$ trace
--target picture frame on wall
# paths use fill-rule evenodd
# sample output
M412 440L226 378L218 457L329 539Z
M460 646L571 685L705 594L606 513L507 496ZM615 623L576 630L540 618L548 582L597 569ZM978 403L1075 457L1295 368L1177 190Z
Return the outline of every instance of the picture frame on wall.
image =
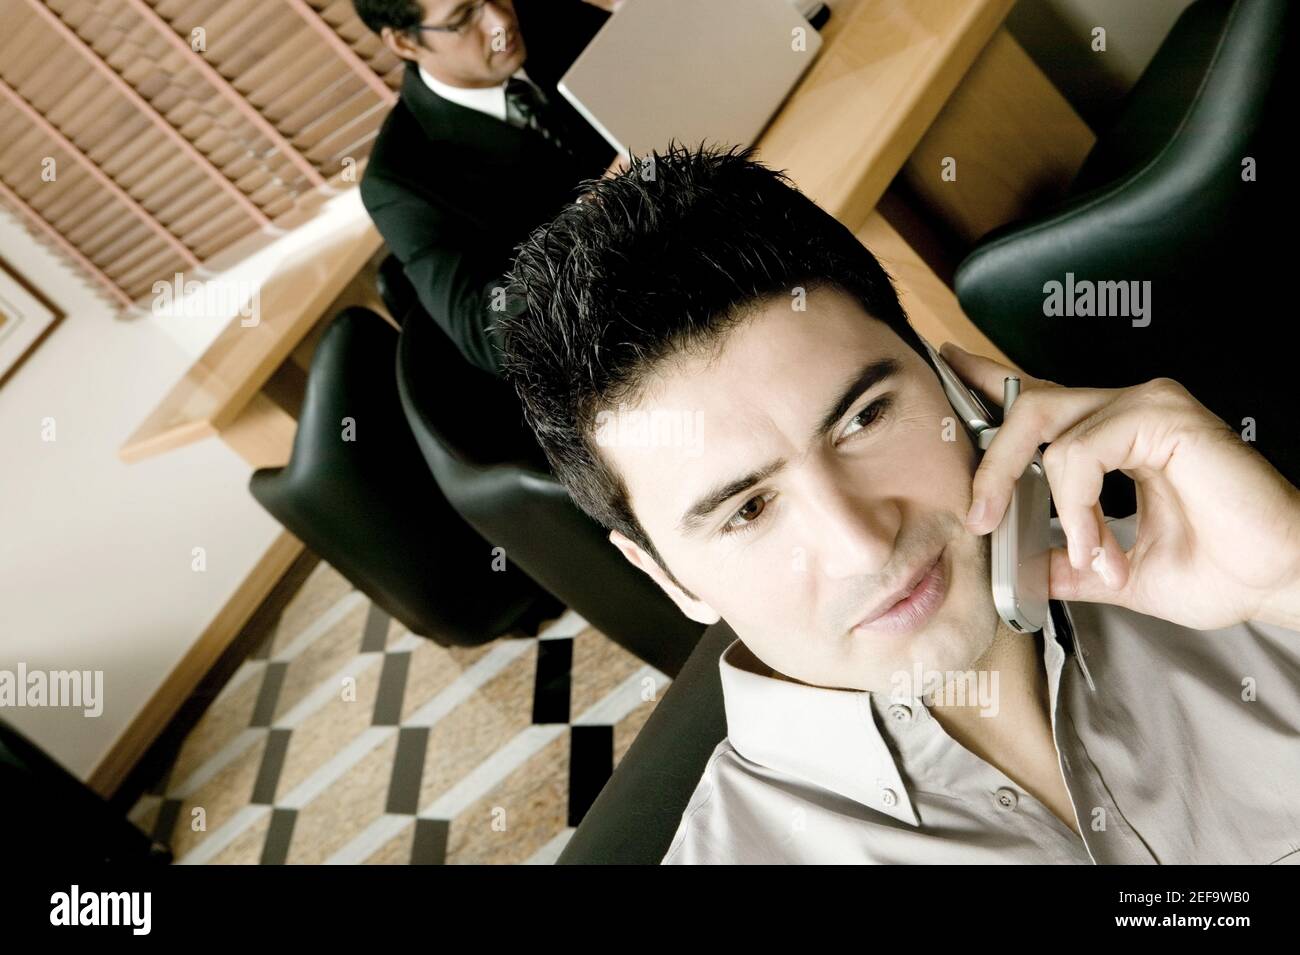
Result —
M64 318L64 313L0 257L0 388L4 385L8 380Z

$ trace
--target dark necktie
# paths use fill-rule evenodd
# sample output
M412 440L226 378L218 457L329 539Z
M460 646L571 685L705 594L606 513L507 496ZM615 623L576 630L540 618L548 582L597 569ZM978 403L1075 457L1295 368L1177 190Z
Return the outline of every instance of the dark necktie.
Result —
M547 104L539 89L527 80L516 76L509 79L506 85L507 121L516 126L534 130L559 148L573 156L573 149L563 138L567 130L556 109Z

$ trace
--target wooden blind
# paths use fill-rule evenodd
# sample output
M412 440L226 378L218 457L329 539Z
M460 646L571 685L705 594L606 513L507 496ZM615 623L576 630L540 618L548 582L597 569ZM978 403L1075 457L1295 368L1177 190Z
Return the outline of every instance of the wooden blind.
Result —
M0 0L0 200L21 218L36 241L59 251L129 315L132 303L151 293L154 281L199 272L214 255L258 231L275 233L292 213L359 180L375 136L399 89L403 66L357 18L348 0Z

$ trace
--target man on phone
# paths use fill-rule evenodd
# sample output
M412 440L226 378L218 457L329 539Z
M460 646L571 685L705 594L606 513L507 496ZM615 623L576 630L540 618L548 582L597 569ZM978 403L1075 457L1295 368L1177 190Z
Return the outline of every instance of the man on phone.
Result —
M501 324L505 371L558 478L628 560L649 574L692 620L726 624L738 635L719 660L728 727L683 815L664 862L985 862L1095 863L1299 862L1300 696L1300 491L1177 383L1163 377L1125 389L1064 388L1022 373L1022 393L982 456L959 422L885 271L850 232L745 150L671 147L600 183L522 245L510 281L520 308ZM1002 519L1014 482L1044 443L1043 461L1058 513L1050 562L1051 617L1039 633L1016 633L999 618L989 586L989 533ZM941 354L972 388L996 405L1010 368L947 344ZM1138 513L1121 520L1103 515L1098 504L1103 475L1118 469L1136 481Z

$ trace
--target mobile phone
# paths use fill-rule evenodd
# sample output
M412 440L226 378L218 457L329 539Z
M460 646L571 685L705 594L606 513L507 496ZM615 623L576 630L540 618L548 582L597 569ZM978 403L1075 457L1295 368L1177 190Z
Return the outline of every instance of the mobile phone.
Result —
M1013 629L1027 633L1042 630L1048 615L1050 540L1050 487L1044 470L1040 450L1036 454L1017 481L1005 514L991 536L991 585L995 605L1001 618ZM921 339L931 358L949 401L981 452L988 448L1001 423L1001 417L994 417L979 398L954 372L937 350ZM1002 415L1009 411L1019 393L1020 379L1016 376L1006 376Z

